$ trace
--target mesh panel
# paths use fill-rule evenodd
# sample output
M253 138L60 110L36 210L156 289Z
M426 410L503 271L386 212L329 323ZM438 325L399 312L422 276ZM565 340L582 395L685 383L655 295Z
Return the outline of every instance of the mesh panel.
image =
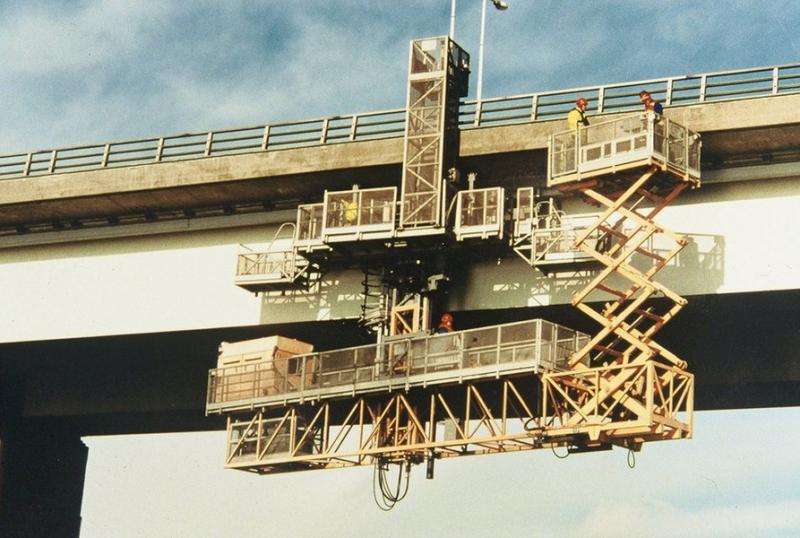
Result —
M363 225L382 224L393 224L393 211L395 200L394 189L382 189L378 190L364 191L361 193L360 206L359 224Z
M308 204L298 206L297 240L303 241L316 240L321 239L323 211L324 204Z
M344 349L320 354L320 371L325 372L349 368L353 368L354 364L355 352L351 349Z
M495 345L498 341L498 328L494 327L470 330L464 332L464 345L465 349L469 349Z
M666 121L656 121L653 128L654 146L654 151L661 154L665 156L667 155L666 140L665 132L666 130Z
M459 192L460 204L461 211L459 215L459 220L458 224L460 228L480 226L481 227L496 225L499 221L500 215L499 200L500 188L492 188L488 189L479 189Z
M355 351L355 364L357 367L368 366L375 364L376 360L377 352L377 347L366 347L362 348L357 348Z
M350 191L342 193L326 193L326 213L325 228L349 227L357 225L358 215L358 193L354 191Z
M682 126L673 122L668 122L668 144L667 161L680 168L686 168L687 163L685 159L686 143L686 129Z
M523 188L518 189L517 198L517 221L524 221L531 220L533 217L534 202L533 204L533 188Z
M411 65L411 74L434 72L443 70L445 66L446 53L445 48L446 40L443 38L421 40L412 42Z
M507 344L533 340L535 338L536 328L536 322L525 322L516 324L500 327L500 342L503 344Z
M689 160L688 167L693 170L699 172L700 168L700 158L701 146L700 137L696 135L692 135L689 139L689 153L688 151Z
M576 150L577 136L577 132L573 131L556 134L553 138L553 149L551 157L552 176L556 176L574 172L577 170L577 155Z
M443 96L443 86L440 80L426 80L422 81L415 81L410 84L410 97L412 106L409 110L409 136L438 135L441 127L441 112Z

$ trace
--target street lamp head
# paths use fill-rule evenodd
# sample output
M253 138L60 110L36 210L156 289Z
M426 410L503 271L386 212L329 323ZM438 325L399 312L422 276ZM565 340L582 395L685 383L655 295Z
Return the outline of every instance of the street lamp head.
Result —
M501 0L492 0L492 2L495 8L502 11L506 10L509 6L505 1Z

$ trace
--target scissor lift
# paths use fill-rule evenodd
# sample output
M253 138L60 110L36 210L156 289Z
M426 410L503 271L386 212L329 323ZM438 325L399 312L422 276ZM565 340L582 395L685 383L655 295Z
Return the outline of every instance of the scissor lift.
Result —
M579 193L604 210L576 239L575 245L603 267L585 287L573 295L572 303L601 326L599 332L569 358L567 371L543 374L545 426L551 435L585 432L594 443L610 442L638 450L643 441L692 437L693 377L686 369L687 363L652 339L685 305L687 300L655 281L654 276L671 261L685 245L687 239L654 222L657 215L685 189L700 187L700 136L673 121L650 113L616 120L553 135L550 147L548 184ZM650 240L657 234L671 239L673 247L667 251L652 249ZM644 270L630 262L637 254L651 261ZM668 306L660 309L647 300L660 295L668 300ZM590 298L605 297L599 308ZM597 234L599 241L588 240Z

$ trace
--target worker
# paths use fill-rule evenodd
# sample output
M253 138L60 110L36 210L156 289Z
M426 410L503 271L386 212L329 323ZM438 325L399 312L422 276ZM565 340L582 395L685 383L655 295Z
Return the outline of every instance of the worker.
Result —
M355 200L351 199L352 200L345 200L342 204L342 208L344 224L348 226L351 226L356 224L358 213L358 205Z
M654 100L648 91L642 90L639 94L640 100L644 106L646 111L651 111L659 115L663 115L663 106L658 102Z
M579 126L588 126L589 122L585 114L588 103L584 97L579 97L576 101L576 107L570 111L568 115L568 124L570 129L578 129Z
M445 334L449 333L454 332L453 323L453 316L449 313L445 313L441 316L439 325L436 331L436 334Z

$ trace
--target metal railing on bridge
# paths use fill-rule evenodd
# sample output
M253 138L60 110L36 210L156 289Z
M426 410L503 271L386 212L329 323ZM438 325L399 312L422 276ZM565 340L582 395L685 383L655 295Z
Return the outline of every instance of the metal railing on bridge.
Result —
M346 397L354 394L379 393L399 388L435 384L459 384L468 379L485 379L527 372L558 371L565 367L568 357L588 341L588 335L542 319L533 319L434 335L417 333L392 337L380 343L222 367L210 370L207 397L207 412L226 412L273 406L281 407L287 403Z
M405 109L390 110L192 133L0 155L0 179L6 179L202 158L281 149L397 137L403 136L405 125ZM598 114L630 111L640 109L638 94L643 88L669 107L713 101L739 99L800 92L800 62L775 66L663 78L528 94L463 102L460 111L460 124L463 129L558 119L566 116L578 96L584 96L589 101L589 111Z

